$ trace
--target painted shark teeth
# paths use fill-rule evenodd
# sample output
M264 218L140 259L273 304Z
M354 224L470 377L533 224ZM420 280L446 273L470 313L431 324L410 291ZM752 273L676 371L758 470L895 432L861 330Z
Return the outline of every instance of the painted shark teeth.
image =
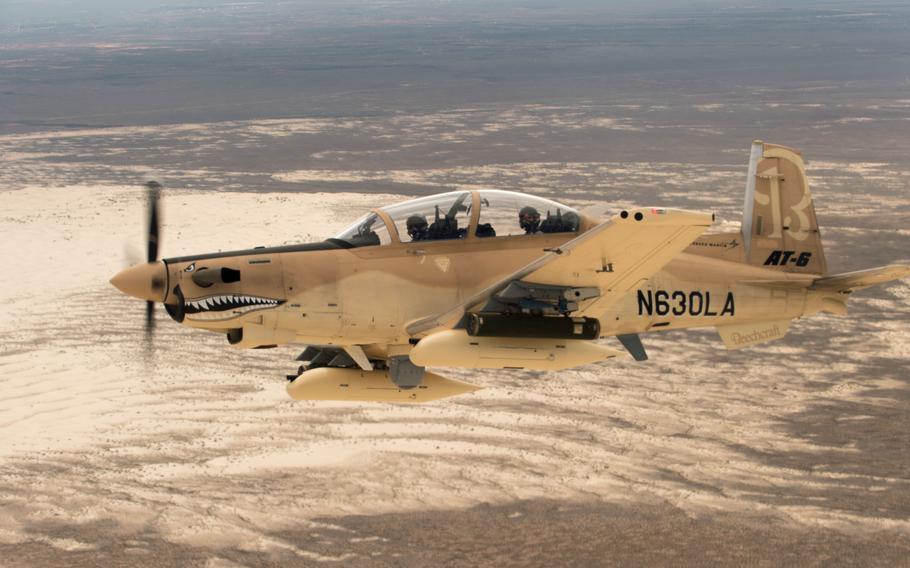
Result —
M275 307L283 303L283 300L245 295L225 294L200 298L186 301L186 314L193 319L200 320L227 319L257 309Z

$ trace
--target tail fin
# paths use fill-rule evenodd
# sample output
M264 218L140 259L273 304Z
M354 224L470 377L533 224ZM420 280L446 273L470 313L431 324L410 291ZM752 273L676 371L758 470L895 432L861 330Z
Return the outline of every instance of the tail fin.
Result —
M754 141L751 151L742 225L745 259L747 263L792 272L811 274L825 274L827 269L817 221L802 158L798 151L783 146Z

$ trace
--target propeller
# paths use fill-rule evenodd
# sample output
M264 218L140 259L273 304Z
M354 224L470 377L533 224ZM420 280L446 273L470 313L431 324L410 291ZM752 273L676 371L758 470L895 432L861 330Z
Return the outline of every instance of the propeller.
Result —
M183 322L185 315L185 298L178 284L173 290L169 290L167 266L159 260L160 216L159 204L162 187L157 181L150 181L144 184L147 189L147 210L148 226L146 244L146 262L140 262L121 271L111 279L111 284L126 294L146 301L145 333L147 350L151 351L151 339L155 326L154 310L156 302L167 302L165 307L169 315L178 322Z
M147 189L147 202L146 206L148 219L147 234L147 248L146 263L155 263L158 259L160 223L159 201L162 185L156 181L150 181L144 184ZM146 300L145 329L145 339L147 355L151 355L152 345L152 338L155 326L154 312L155 302L151 300Z
M156 181L151 181L144 184L148 189L148 213L147 264L157 263L159 250L160 219L159 202L162 185ZM177 323L182 323L185 316L185 298L178 284L172 292L175 296L177 301L176 305L165 304L166 311ZM146 300L146 330L150 333L154 328L154 307L156 302L152 300ZM160 290L165 286L165 282L159 279L152 278L152 289Z
M159 203L161 184L156 181L150 181L145 184L147 191L148 230L147 247L147 263L155 263L158 259L160 222L159 221ZM151 334L154 329L154 311L155 301L148 300L146 303L146 318L145 327L147 336L151 336Z

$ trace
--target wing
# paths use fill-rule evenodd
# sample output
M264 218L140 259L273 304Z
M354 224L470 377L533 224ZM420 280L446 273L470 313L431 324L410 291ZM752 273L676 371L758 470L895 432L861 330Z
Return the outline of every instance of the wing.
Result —
M543 285L573 287L597 287L600 295L588 302L574 316L599 316L621 297L658 271L706 230L714 220L711 214L659 208L648 208L623 212L545 254L527 265L442 312L410 322L405 329L413 336L424 334L435 329L453 327L468 310L486 301L515 281Z

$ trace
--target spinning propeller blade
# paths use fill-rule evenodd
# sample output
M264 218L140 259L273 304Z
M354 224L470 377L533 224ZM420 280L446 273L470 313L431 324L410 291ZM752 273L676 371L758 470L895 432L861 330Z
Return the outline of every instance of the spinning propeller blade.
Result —
M148 224L147 253L147 262L152 263L158 261L159 237L159 201L161 184L156 181L150 181L145 184L148 190L147 193L147 206L149 222ZM146 334L150 336L154 328L154 313L155 301L146 301L146 320L145 322Z
M147 263L158 261L159 218L158 204L160 194L161 184L155 181L151 181L144 184L148 189L148 213L149 217L148 234Z

